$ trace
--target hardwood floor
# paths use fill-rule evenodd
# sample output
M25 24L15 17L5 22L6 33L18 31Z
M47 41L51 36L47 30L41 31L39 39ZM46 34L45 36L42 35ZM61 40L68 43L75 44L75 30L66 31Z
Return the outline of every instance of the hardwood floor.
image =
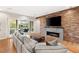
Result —
M64 41L60 40L59 39L58 37L58 41L59 43L60 41L61 45L62 45L70 51L70 52L79 53L79 43L76 43L68 41L62 40ZM55 39L57 39L56 37L48 36L46 37L46 41L51 41Z
M79 53L79 43L77 43L66 41L61 41L61 44L65 47L70 51L73 53Z
M0 53L16 53L16 50L13 44L13 43L12 39L8 38L6 39L0 40Z
M12 39L8 38L7 39L1 40L0 41L0 53L16 53L16 50L13 44L13 43ZM61 41L61 44L65 45L63 46L65 47L70 51L74 53L79 53L79 43L75 43L66 41Z

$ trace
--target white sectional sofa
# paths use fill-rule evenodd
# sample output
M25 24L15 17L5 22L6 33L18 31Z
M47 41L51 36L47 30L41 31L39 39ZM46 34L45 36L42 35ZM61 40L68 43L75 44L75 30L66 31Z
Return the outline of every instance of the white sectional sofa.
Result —
M61 46L51 46L53 47L49 46L45 46L44 45L40 46L36 46L35 49L35 53L42 53L40 52L45 53L63 53L67 52L67 49L66 49Z
M27 49L23 44L22 47L22 53L32 53L28 50Z
M59 45L55 46L47 46L45 42L41 43L39 43L36 41L28 37L26 36L28 35L24 36L26 35L21 35L18 31L14 33L12 37L14 44L14 45L16 48L16 52L19 53L67 53L68 50L62 46Z

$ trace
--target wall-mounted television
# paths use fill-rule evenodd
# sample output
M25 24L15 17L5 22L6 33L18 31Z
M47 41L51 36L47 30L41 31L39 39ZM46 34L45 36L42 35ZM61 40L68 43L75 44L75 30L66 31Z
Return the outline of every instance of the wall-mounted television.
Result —
M57 16L55 17L47 18L46 21L46 26L61 26L61 16Z

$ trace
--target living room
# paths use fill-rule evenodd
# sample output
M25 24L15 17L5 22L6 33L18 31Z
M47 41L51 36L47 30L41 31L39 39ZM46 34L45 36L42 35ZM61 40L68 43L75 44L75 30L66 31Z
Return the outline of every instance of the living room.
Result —
M77 33L79 33L78 29L79 31L78 25L79 27L78 17L79 13L77 12L79 12L79 8L78 6L74 7L70 6L42 6L43 7L29 6L31 7L27 6L29 7L0 7L1 8L0 13L0 20L1 18L0 23L0 48L1 46L0 52L5 53L78 53L79 51L79 34Z

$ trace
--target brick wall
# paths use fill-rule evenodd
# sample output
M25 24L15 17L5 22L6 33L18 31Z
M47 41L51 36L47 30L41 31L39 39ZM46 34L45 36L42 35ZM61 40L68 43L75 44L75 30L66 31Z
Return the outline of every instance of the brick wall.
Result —
M45 35L44 32L46 24L46 18L45 17L41 17L40 20L40 31L42 35Z
M64 29L64 40L66 40L74 42L78 42L79 44L79 7L75 7L77 8L74 8L67 10L62 11L50 14L39 18L40 20L40 24L41 22L40 27L40 32L43 33L44 31L45 26L46 22L46 16L51 17L57 16L61 16L62 17L61 21L62 19L61 24L62 22L62 26Z
M78 12L79 8L78 6L78 8L69 10L64 12L63 11L62 18L62 27L64 27L64 39L67 40L75 42L79 42L79 10Z

